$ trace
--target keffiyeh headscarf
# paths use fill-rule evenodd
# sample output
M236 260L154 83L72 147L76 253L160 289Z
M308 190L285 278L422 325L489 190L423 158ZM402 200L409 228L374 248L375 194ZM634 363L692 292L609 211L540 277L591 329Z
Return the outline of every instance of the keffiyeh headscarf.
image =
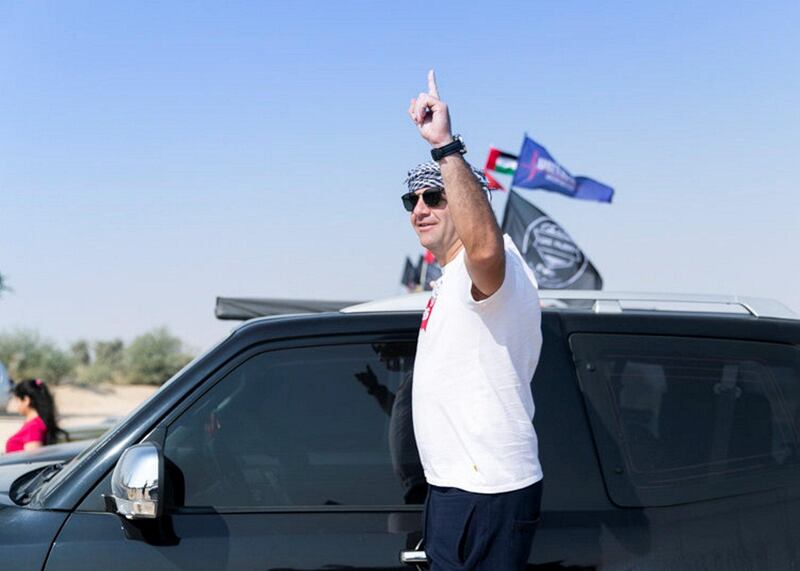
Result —
M416 192L422 189L432 188L435 189L444 189L444 185L439 164L435 160L418 165L409 171L404 183L408 188L408 192ZM470 165L471 169L477 178L484 191L488 192L488 182L482 171Z

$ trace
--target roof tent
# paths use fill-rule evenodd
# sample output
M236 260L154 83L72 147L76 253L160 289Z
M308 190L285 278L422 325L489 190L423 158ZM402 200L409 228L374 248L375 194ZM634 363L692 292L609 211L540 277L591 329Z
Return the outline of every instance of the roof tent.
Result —
M262 316L307 313L317 313L331 311L337 311L343 308L361 303L360 301L342 301L299 299L267 298L251 298L217 297L215 311L215 316L221 320L245 320Z

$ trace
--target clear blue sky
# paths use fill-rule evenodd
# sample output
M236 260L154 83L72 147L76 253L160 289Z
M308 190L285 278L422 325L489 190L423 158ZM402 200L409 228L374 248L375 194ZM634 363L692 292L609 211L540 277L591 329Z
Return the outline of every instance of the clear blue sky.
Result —
M216 295L369 299L398 293L403 259L420 251L398 198L406 169L427 157L427 149L405 113L409 99L425 87L426 70L434 67L457 129L469 144L468 158L481 167L490 143L516 153L526 131L575 174L589 175L617 188L613 205L586 203L543 192L525 194L570 231L604 276L607 289L746 294L777 298L800 313L800 194L800 4L796 0L751 2L603 2L551 0L508 3L430 2L0 2L0 269L16 292L0 299L0 331L27 326L64 344L78 338L131 337L163 324L198 349L208 345L233 325L212 317Z

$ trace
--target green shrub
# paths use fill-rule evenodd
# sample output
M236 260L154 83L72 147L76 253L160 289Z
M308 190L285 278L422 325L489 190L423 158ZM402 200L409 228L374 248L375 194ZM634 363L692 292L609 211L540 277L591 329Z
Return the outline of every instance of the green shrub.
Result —
M60 349L51 341L41 338L37 332L30 330L18 330L13 332L0 334L0 361L6 364L12 378L19 380L27 378L40 378L49 383L57 384L68 378L73 373L74 363L70 354Z
M160 385L170 378L191 360L191 356L183 352L182 343L179 338L171 335L166 328L161 327L138 337L124 350L124 360L125 382L133 384L143 384Z

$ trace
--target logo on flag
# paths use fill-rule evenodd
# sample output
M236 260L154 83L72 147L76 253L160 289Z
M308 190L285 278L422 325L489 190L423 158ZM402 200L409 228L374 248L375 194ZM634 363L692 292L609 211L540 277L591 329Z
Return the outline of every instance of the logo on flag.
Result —
M583 276L588 266L588 260L564 229L547 216L542 216L529 224L525 230L521 251L524 257L529 260L539 258L533 268L540 287L546 289L563 289L568 288Z
M520 251L526 262L533 271L540 287L544 289L602 289L602 278L597 270L566 231L550 217L512 190L509 197L501 230L510 236Z

